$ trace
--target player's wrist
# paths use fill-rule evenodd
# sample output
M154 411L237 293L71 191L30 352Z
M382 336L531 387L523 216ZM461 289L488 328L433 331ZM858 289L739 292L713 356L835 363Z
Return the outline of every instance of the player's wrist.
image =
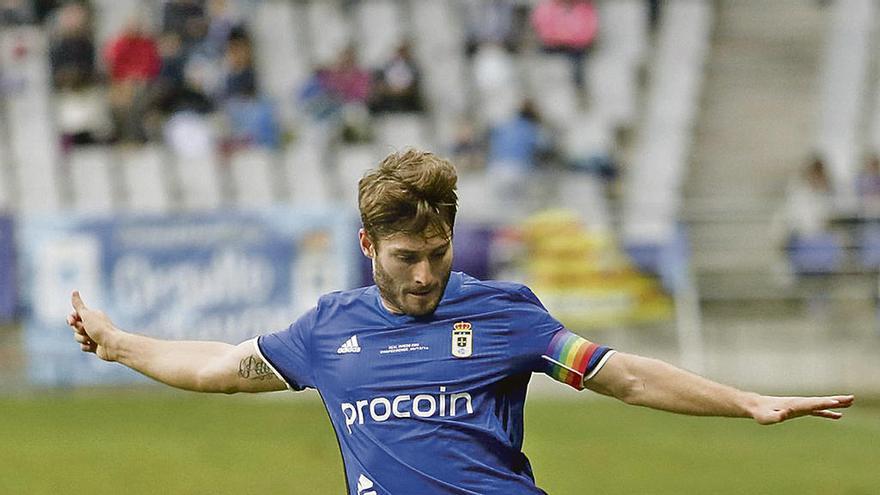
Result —
M113 362L122 362L125 354L124 350L128 344L128 340L131 335L111 325L103 336L102 340L100 344L104 349L104 359Z
M759 420L761 408L762 398L760 394L749 392L743 392L740 401L740 416L746 418L755 420Z

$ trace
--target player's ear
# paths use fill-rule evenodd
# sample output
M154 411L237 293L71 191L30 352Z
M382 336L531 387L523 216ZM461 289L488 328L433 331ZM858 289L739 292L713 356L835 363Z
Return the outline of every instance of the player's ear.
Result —
M363 254L367 257L372 259L375 255L375 245L366 232L365 229L361 228L358 233L359 235L360 246Z

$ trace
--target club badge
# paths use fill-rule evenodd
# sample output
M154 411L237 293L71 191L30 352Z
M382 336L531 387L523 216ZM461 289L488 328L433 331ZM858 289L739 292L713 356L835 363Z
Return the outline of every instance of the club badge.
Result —
M452 338L452 355L457 358L466 358L472 356L472 327L471 323L462 321L463 322L457 322L453 325Z

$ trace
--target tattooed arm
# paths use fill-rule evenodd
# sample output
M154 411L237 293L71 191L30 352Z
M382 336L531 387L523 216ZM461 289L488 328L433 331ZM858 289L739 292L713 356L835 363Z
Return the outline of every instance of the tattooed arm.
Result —
M103 360L118 362L155 380L180 389L203 392L220 392L224 393L273 391L286 389L284 382L277 378L266 363L257 355L253 341L232 345L219 342L197 341L165 341L127 332L115 327L104 313L86 307L78 293L74 293L72 299L74 310L68 317L67 322L74 332L74 337L84 352L94 353Z

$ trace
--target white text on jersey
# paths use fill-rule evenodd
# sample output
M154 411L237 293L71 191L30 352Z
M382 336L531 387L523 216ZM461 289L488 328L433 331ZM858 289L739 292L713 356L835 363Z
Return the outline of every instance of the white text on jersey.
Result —
M460 404L464 404L466 412L461 415L473 414L472 396L466 392L455 393L446 395L446 387L441 386L439 395L420 394L413 397L407 394L396 396L392 398L378 397L367 400L359 400L354 403L342 403L341 407L348 432L352 434L352 428L355 424L363 425L367 417L376 422L385 422L393 417L402 419L411 417L426 418L437 416L446 417L453 417L458 416Z

